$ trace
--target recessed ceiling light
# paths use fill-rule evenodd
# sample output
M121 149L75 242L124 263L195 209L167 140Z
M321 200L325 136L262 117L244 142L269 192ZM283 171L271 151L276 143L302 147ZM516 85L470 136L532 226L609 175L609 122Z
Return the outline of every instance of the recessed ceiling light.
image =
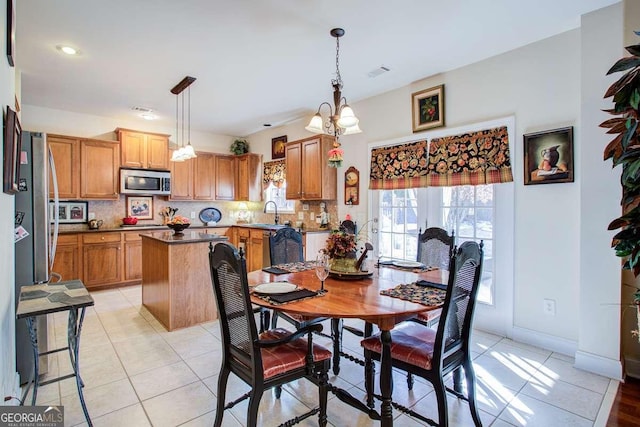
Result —
M68 55L72 55L71 56L80 54L78 53L80 52L76 49L70 46L64 45L59 45L55 47L60 51Z
M154 120L158 117L151 113L144 113L139 116L143 118L146 120Z

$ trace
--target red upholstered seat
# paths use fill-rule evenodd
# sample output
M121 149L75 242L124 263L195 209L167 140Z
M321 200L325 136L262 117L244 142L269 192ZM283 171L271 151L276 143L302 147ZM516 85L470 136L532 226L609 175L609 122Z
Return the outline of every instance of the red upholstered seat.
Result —
M270 348L265 348L261 349L264 377L268 378L305 366L306 362L308 343L306 339L300 338L289 343ZM292 334L283 328L278 328L262 332L259 337L262 340L275 340L284 338ZM313 357L315 362L330 359L332 355L330 351L318 345L313 344Z
M426 324L431 324L429 323L433 322L439 318L442 312L442 309L435 309L437 310L432 310L425 312L419 313L416 317L417 320Z
M433 355L434 344L436 335L436 330L424 326L413 322L403 322L396 328L391 331L392 339L391 351L393 359L400 360L427 370L431 369L431 362ZM366 349L376 353L381 353L381 345L379 333L361 341L361 345Z

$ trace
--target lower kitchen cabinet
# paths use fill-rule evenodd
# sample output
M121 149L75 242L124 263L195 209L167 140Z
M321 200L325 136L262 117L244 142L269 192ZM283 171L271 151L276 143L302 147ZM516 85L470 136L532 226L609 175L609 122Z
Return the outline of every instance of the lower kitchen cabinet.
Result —
M77 279L82 280L82 259L77 234L71 235L59 235L58 238L55 256L54 260L54 264L51 271L61 275L62 280L72 280Z
M247 259L247 271L251 271L258 270L263 268L263 239L265 232L263 229L250 229L250 238L249 245L247 251L248 252Z
M90 288L100 285L118 283L122 281L122 270L121 233L96 233L82 235L83 255L83 281L86 287Z
M123 281L140 281L142 278L142 239L139 234L139 232L129 232L127 233L122 233L124 238L124 262Z

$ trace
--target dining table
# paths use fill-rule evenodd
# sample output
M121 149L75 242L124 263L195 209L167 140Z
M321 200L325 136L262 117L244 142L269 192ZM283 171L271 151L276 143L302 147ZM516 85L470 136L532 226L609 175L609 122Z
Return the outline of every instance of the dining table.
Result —
M378 265L370 267L370 272L353 275L331 275L325 280L324 288L327 292L319 296L295 301L280 305L272 303L255 292L251 294L251 302L260 306L301 316L306 319L322 317L334 319L356 318L377 326L380 330L380 338L382 346L380 373L381 406L379 414L344 391L336 395L342 400L369 414L370 418L379 419L384 427L393 426L392 395L393 388L391 348L391 331L396 324L413 317L419 313L440 308L439 304L430 306L386 295L381 295L381 291L393 288L400 284L408 284L423 280L443 284L447 284L448 272L444 270L401 269L390 266L382 266ZM316 276L314 268L277 275L261 270L252 271L247 274L249 287L254 287L260 284L275 282L288 282L312 291L320 290L321 282Z

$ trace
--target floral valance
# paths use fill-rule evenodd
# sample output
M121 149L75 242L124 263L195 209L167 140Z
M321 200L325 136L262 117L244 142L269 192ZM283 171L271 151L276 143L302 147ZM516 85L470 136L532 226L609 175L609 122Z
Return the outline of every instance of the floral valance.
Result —
M410 143L373 149L371 155L370 180L369 189L393 189L404 188L423 187L427 185L428 168L427 149L428 142L425 140Z
M262 177L263 188L266 189L273 182L274 186L279 188L284 184L286 177L286 169L285 160L284 159L280 160L272 161L268 162L264 162L263 167L263 179Z
M476 185L509 182L513 181L510 159L507 127L499 127L480 131L431 139L429 149L429 173L426 180L426 186L438 186L445 187L463 185Z

